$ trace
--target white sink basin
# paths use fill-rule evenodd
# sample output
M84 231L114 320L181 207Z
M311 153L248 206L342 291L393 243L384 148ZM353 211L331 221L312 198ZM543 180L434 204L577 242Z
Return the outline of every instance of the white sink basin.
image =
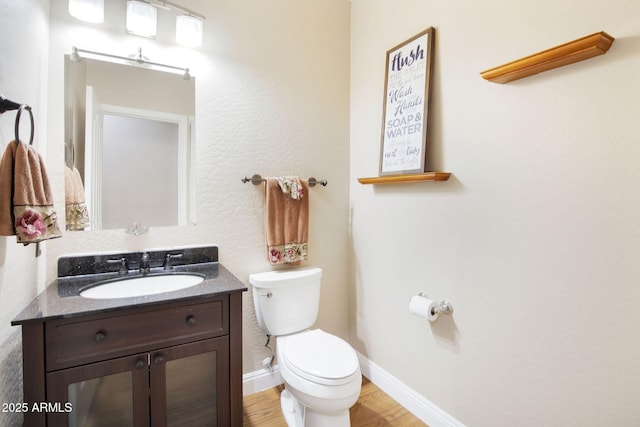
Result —
M163 293L180 290L194 286L200 283L205 279L202 276L193 274L171 274L169 275L161 275L125 278L107 282L92 287L80 292L80 296L93 299L108 299L136 297Z

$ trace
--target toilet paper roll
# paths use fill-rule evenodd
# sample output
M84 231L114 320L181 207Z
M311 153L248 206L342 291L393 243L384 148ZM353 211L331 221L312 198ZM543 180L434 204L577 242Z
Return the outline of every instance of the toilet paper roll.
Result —
M437 301L435 301L420 295L416 295L411 298L409 306L409 310L411 313L425 318L432 322L436 320L439 314Z

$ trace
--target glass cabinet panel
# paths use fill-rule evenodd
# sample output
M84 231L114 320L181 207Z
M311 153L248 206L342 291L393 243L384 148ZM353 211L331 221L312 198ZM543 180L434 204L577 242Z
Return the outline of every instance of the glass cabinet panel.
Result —
M156 426L181 427L197 427L228 426L230 422L229 399L229 373L228 336L227 336L171 347L151 353L151 425Z
M52 372L47 375L47 400L59 405L66 410L47 413L47 425L52 426L87 427L138 426L149 425L149 408L148 389L149 379L148 356L144 353Z
M74 383L68 385L68 398L73 410L69 415L69 427L92 427L133 426L133 397L132 376L131 372L124 372Z
M216 396L217 391L215 386L216 382L216 352L208 352L166 362L166 390L167 412L167 427L194 427L217 426Z

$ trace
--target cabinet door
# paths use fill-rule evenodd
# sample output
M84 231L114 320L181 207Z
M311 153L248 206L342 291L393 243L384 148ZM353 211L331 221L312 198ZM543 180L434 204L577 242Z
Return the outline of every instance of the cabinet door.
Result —
M230 422L229 371L229 341L228 336L216 338L172 347L151 352L151 424L155 427L183 427L228 426Z
M148 354L144 353L58 371L47 374L47 401L54 406L48 408L47 422L49 426L67 426L71 427L90 426L94 427L131 426L142 426L149 425L149 383Z

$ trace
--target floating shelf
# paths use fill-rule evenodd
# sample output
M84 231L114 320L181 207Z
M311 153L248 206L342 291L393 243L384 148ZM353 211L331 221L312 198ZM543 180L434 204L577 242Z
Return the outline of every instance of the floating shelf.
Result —
M447 181L451 174L447 172L425 172L427 173L415 174L392 175L364 178L358 178L358 181L362 184L382 184L405 183L430 182L439 181Z
M606 53L615 39L604 31L590 35L523 58L485 71L481 72L481 76L485 79L497 83L505 83L526 77L563 66L571 64Z

